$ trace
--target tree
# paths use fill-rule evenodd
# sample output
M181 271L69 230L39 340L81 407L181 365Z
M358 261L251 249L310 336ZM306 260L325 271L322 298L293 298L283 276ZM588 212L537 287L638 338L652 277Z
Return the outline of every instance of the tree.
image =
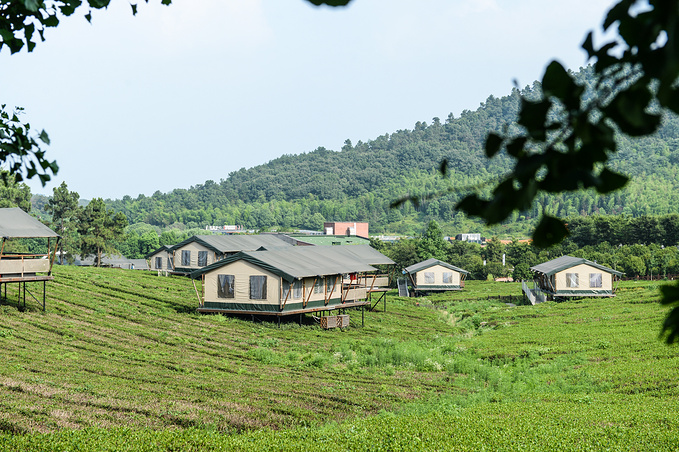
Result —
M18 182L16 176L5 170L0 170L0 208L15 207L19 207L26 212L31 211L31 190L26 184Z
M80 209L78 213L78 231L80 234L80 249L82 257L96 255L96 266L101 266L102 252L115 252L115 248L111 245L113 241L120 241L128 224L127 218L121 213L116 213L112 210L107 208L102 198L95 198L85 207Z
M431 258L435 258L441 260L445 260L447 257L449 243L443 238L443 232L438 224L435 220L431 220L428 225L417 245L417 252L420 259L425 260Z
M60 246L62 253L59 261L63 264L63 251L72 251L77 240L77 228L71 226L75 221L78 211L79 193L69 191L66 183L62 182L61 186L53 188L53 195L45 205L45 211L52 214L52 225L61 237Z

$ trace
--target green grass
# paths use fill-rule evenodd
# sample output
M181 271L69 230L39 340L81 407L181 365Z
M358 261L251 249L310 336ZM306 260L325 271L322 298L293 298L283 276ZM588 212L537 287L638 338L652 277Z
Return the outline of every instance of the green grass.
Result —
M462 292L415 299L389 297L387 312L366 312L365 327L360 327L360 312L350 311L353 326L345 330L321 330L308 316L300 327L297 317L278 326L276 322L196 314L197 298L190 280L131 271L58 267L55 281L48 284L47 312L30 299L25 313L17 309L15 287L9 286L9 302L0 305L0 432L0 450L347 450L483 450L606 450L675 450L679 442L678 351L657 339L665 309L658 304L657 283L622 283L618 297L510 307L497 297L520 296L520 284L470 281Z

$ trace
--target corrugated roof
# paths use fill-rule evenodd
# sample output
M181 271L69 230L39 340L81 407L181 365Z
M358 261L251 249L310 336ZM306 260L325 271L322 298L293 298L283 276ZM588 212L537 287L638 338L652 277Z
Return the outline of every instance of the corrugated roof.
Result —
M357 236L347 236L325 235L298 235L300 236L291 235L291 237L299 241L316 245L334 246L341 245L367 245L370 243L369 239Z
M360 272L374 271L377 269L340 251L341 247L290 247L285 249L281 248L273 250L241 252L193 272L190 276L195 279L206 273L235 261L242 259L280 276L287 281L309 277L332 275Z
M623 273L588 260L584 258L579 258L566 255L529 268L533 271L550 276L577 265L584 264L592 266L606 272L614 274L621 277Z
M38 220L17 207L15 208L0 208L0 237L9 238L22 238L45 237L58 237L58 234L43 224Z
M440 265L449 269L465 274L469 274L469 272L460 268L454 266L450 264L439 260L434 258L431 258L424 261L417 263L405 268L404 271L408 273L415 273L422 270L436 265Z
M395 262L383 254L368 245L335 246L329 246L319 245L318 248L332 248L335 252L343 254L350 258L357 260L370 265L388 265L395 264Z
M172 247L172 251L178 249L191 242L196 242L218 253L235 253L241 251L253 251L263 247L268 249L270 248L291 247L292 245L282 240L274 235L203 235L199 236L193 236Z

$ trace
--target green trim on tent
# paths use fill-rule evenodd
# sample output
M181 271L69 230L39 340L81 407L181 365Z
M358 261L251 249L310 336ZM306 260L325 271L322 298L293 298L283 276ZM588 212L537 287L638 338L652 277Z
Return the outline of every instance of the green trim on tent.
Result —
M417 285L414 289L418 291L441 290L462 290L462 287L459 285Z
M555 292L543 291L549 293L555 296L614 296L613 291L611 290L560 290Z
M304 306L302 302L287 303L282 311L278 305L272 304L209 302L206 301L202 306L198 308L198 312L220 312L240 314L254 314L285 315L303 312L312 312L316 311L344 309L371 305L370 301L364 300L342 303L340 299L333 299L326 305L323 300L311 301Z

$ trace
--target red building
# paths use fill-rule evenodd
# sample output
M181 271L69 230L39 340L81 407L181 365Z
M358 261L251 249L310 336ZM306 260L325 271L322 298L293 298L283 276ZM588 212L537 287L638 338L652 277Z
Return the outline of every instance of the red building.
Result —
M369 239L369 224L366 222L324 222L324 231L326 235L334 235L357 236Z

